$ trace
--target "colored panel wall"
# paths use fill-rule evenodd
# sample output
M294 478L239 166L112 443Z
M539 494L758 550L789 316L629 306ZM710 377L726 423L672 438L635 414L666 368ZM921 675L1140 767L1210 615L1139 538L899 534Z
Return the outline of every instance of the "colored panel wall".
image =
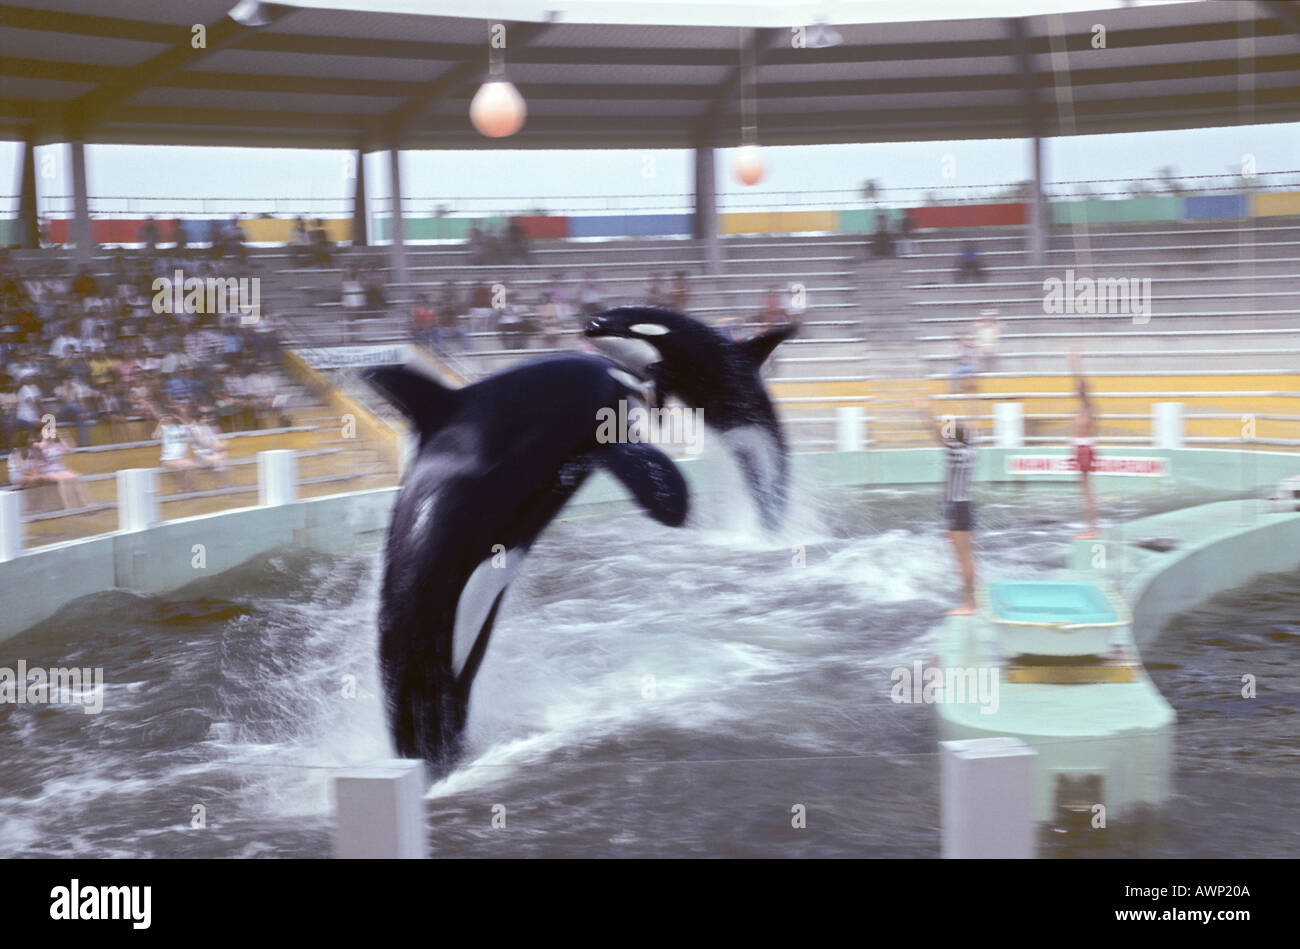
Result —
M1253 210L1255 216L1300 215L1300 192L1275 192L1273 193L1261 193L1254 195Z
M521 225L527 238L531 239L546 238L564 238L568 236L568 218L564 216L515 216L510 221Z
M779 234L809 232L834 232L838 224L838 217L835 211L779 211L775 212L734 212L721 215L719 231L723 234L768 233Z
M289 219L263 218L241 220L241 225L246 241L253 243L288 243L291 239L294 222Z
M988 226L1013 226L1026 224L1027 206L1021 203L999 203L995 204L964 204L949 206L925 206L912 208L912 216L917 228L979 227Z
M577 238L604 237L630 237L690 235L693 230L692 214L611 214L576 217L569 217L569 236Z
M1153 197L1112 200L1089 200L1051 203L1051 215L1054 224L1095 224L1179 220L1184 216L1183 199L1176 197Z
M475 223L483 230L495 229L500 231L508 225L507 219L502 217L474 218L463 217L421 218L404 217L406 240L467 240L469 231ZM379 240L387 240L391 239L390 218L380 217L374 220L374 239Z
M1221 219L1246 217L1249 209L1249 196L1242 194L1190 196L1185 199L1184 216L1188 219Z
M900 208L876 209L851 209L840 211L837 230L848 233L857 232L873 232L876 227L876 217L881 214L885 215L891 229L896 230L905 210Z

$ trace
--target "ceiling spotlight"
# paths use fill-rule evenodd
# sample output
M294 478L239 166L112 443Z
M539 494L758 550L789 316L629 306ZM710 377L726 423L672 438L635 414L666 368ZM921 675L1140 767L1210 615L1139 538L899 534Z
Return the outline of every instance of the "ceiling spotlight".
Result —
M271 23L272 19L266 5L258 0L239 0L235 7L229 11L228 16L240 24L247 27L262 27Z
M807 48L823 49L838 46L843 43L843 38L826 20L820 19L807 31L805 44Z

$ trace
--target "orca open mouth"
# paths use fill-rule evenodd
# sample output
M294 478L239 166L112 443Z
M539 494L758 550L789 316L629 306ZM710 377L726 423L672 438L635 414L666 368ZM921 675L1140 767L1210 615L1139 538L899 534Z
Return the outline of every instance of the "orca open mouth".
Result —
M601 353L640 378L649 379L649 369L663 360L662 355L657 348L644 340L618 332L618 327L610 324L597 317L590 321L583 333Z

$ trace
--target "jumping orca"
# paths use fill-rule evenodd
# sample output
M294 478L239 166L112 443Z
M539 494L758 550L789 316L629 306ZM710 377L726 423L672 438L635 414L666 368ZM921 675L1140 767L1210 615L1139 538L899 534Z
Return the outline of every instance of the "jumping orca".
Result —
M640 399L636 381L599 355L575 354L552 357L510 369L456 391L416 371L400 366L375 367L364 377L410 418L418 432L419 446L397 498L388 537L380 613L380 660L390 732L400 756L422 758L439 770L455 759L467 715L470 689L486 649L504 592L537 536L598 465L619 478L649 515L668 526L682 525L689 509L685 480L671 459L653 445L597 442L597 413L603 408Z
M763 526L774 531L783 522L788 492L788 462L785 438L760 376L760 368L776 346L797 332L797 324L787 324L737 343L703 323L676 311L653 306L623 306L609 309L590 319L584 334L605 353L654 385L657 404L672 396L690 407L703 409L704 424L719 432L732 452L757 503Z
M784 443L757 373L760 362L787 333L779 330L746 344L733 344L692 320L666 309L621 308L603 313L599 327L612 337L638 328L628 320L632 309L655 319L667 340L650 367L581 353L552 356L509 369L455 391L408 367L387 366L368 369L363 377L409 418L418 433L418 448L399 491L389 531L379 619L381 668L389 729L398 755L426 760L438 774L457 758L468 713L470 690L485 653L505 590L537 536L598 466L616 476L649 515L667 526L681 526L690 506L685 479L669 457L651 444L601 441L599 419L620 404L644 404L647 380L653 381L660 395L672 394L705 412L705 423L728 433L750 426L762 431L765 446L752 446L742 438L733 443L767 518L779 517L785 490ZM762 447L778 457L755 461ZM717 378L690 383L691 372Z

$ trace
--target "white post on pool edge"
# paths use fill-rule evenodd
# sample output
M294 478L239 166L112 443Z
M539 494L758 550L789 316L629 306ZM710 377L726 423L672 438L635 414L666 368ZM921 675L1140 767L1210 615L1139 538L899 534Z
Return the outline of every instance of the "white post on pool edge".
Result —
M1034 808L1036 752L1019 739L1008 737L987 738L940 742L942 858L1034 858L1036 849L1036 828Z
M257 457L259 492L259 506L277 506L297 501L297 484L296 451L287 449L259 451Z
M23 543L21 494L17 491L0 490L0 562L16 559L22 552Z
M1153 446L1158 449L1180 449L1184 447L1184 421L1183 404L1179 402L1153 402Z
M865 449L865 412L862 406L842 406L836 408L836 432L837 450L841 452L858 452Z
M423 800L424 784L424 762L410 759L387 759L339 772L335 778L335 815L334 856L345 859L424 859L427 855Z
M1024 447L1024 417L1022 404L1018 402L996 402L994 406L994 426L995 448L1017 449Z
M126 532L145 530L159 523L158 478L158 469L123 469L116 472L117 500L119 530Z

